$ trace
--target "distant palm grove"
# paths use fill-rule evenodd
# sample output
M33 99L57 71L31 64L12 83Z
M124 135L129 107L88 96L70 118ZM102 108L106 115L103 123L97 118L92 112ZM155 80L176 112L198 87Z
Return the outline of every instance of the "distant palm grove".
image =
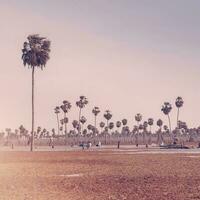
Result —
M91 111L94 120L90 123L83 114L89 102L86 96L80 96L74 104L65 99L59 105L55 105L55 109L51 113L55 115L55 119L57 126L50 130L39 126L35 128L34 99L34 83L35 79L34 74L36 68L44 69L49 59L50 47L51 42L47 39L36 34L37 35L29 35L24 43L22 51L22 56L23 64L28 66L32 71L32 79L31 83L32 89L32 126L31 131L27 130L23 125L13 131L8 128L3 132L0 133L0 138L1 144L8 145L29 145L32 152L34 144L37 145L64 145L70 145L68 146L78 145L84 142L90 142L95 145L99 142L102 144L116 144L120 142L120 144L144 145L159 144L165 143L166 144L178 143L183 144L186 142L198 142L200 138L200 127L194 128L189 128L186 123L179 119L180 111L184 103L182 97L178 97L175 99L174 106L168 102L164 102L160 109L163 113L163 117L167 118L169 124L163 124L162 119L154 119L150 117L147 119L143 119L142 113L136 113L133 119L134 123L130 126L128 126L128 119L120 119L117 121L112 121L113 113L109 110L101 110L96 104ZM177 110L176 127L172 130L170 114L173 106ZM77 119L69 119L68 114L74 106L77 112ZM104 121L99 121L99 115L104 117ZM152 129L153 125L157 127L153 133ZM70 129L69 127L74 127Z
M172 110L172 106L169 102L165 102L161 108L161 112L168 118L168 125L163 124L162 119L156 119L150 118L143 120L143 116L139 113L135 114L135 123L128 127L128 119L122 119L118 121L112 121L113 114L109 110L101 111L99 107L95 106L90 112L94 119L91 123L87 121L86 117L82 114L84 110L89 102L85 96L81 96L75 103L74 108L77 112L77 119L69 119L67 114L71 111L72 105L69 101L65 100L59 105L55 106L55 108L52 112L55 116L55 120L58 126L50 130L38 126L34 132L34 141L35 145L57 145L66 145L71 146L90 141L94 145L100 141L102 145L109 144L116 145L119 141L120 144L139 145L147 145L155 144L159 145L163 143L167 144L178 143L183 144L187 142L198 142L200 138L200 127L194 128L188 128L186 123L179 120L180 109L183 105L183 99L180 97L177 98L174 104L177 110L177 120L175 129L171 130L170 111ZM31 144L31 131L28 131L22 124L19 128L13 131L7 128L5 131L0 133L1 141L8 145L14 142L15 145L27 145ZM98 121L99 115L103 115L104 119L103 121ZM153 133L152 131L152 126L157 127ZM69 129L69 125L74 128ZM70 120L71 126L69 123Z

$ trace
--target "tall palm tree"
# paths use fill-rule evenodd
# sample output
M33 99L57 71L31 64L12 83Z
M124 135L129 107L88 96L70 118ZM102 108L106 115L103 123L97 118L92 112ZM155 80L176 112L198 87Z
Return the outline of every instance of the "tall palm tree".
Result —
M175 104L177 108L177 126L178 128L179 114L179 109L183 106L184 102L182 98L182 96L181 98L180 96L176 98Z
M55 109L54 109L57 119L58 135L59 135L60 131L59 117L60 109L59 105L58 107L57 105Z
M68 119L66 115L69 111L71 108L72 107L70 102L66 100L64 100L62 105L60 107L62 110L64 114L64 118L65 132L65 136L67 136L67 127Z
M168 102L164 102L164 104L161 109L161 110L164 114L168 116L169 126L170 132L171 134L171 123L169 114L172 109L172 107L170 103Z
M94 115L95 118L94 125L96 129L96 120L97 116L100 112L100 111L99 107L94 107L92 111L92 112Z
M28 41L24 42L23 48L22 51L22 58L24 66L28 65L32 70L32 120L31 143L30 150L33 151L34 139L34 80L35 68L37 67L43 69L45 66L50 57L49 56L50 50L50 46L51 42L44 37L41 37L37 34L33 35L29 35L27 38Z
M88 101L86 97L84 96L80 96L79 102L78 100L76 103L77 107L79 107L79 123L78 127L79 125L78 132L80 135L80 124L81 112L84 107L88 104Z
M151 132L151 128L154 122L153 118L149 118L148 120L148 124L150 127L150 134Z

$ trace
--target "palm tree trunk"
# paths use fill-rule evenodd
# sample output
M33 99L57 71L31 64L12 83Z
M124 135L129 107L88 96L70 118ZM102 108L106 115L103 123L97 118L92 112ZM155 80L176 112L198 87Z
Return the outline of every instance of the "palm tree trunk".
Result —
M178 126L179 114L179 108L178 106L177 115L177 128Z
M64 113L64 117L65 127L65 145L67 145L67 124L65 120L66 120L66 113Z
M95 128L96 130L96 114L95 116L95 123L94 121Z
M146 135L145 137L146 132L147 131L143 130L143 143L145 146L146 139Z
M139 141L138 142L139 134L139 121L137 121L137 126L138 124L137 130L137 134L135 135L136 137L135 138L136 140L135 141L137 145Z
M171 132L171 123L170 118L168 113L168 118L169 124L170 134Z
M81 113L81 109L80 107L79 114L79 121L78 134L80 134L80 128L81 130L80 123Z
M33 151L34 139L34 71L35 67L32 67L32 124L31 139L31 144L30 151Z
M58 136L60 133L60 129L59 120L58 113L56 114L57 116L57 120L58 132Z
M105 131L105 145L107 142L107 132L106 134L107 131ZM108 131L108 121L110 120L107 120L107 129Z
M171 128L171 123L170 118L168 113L167 117L168 115L169 127L170 134L172 137L172 141L173 139Z
M96 134L96 114L95 116L94 124L95 128L95 136Z

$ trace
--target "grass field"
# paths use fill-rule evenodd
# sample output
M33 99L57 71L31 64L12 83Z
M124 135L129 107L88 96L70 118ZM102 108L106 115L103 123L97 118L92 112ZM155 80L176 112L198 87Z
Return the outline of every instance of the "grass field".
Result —
M106 150L108 151L87 151L65 152L0 152L0 200L27 200L31 199L38 200L100 200L144 200L142 199L151 200L182 200L200 199L200 154L128 154L125 152L121 153Z

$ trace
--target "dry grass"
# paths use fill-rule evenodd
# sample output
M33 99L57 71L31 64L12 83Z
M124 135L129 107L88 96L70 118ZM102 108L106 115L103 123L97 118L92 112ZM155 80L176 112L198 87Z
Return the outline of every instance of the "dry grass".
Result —
M88 152L83 152L0 152L0 200L27 200L31 199L38 200L100 200L105 200L109 199L116 200L141 200L145 199L152 200L182 200L200 199L200 175L199 171L200 163L200 157L182 154L145 154L121 155L104 152Z

